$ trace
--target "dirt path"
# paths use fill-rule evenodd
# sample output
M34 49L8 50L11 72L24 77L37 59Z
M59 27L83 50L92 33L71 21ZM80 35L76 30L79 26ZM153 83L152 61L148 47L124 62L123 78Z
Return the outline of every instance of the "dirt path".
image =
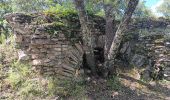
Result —
M116 91L111 89L111 87L107 85L107 84L106 80L102 79L96 79L98 80L93 79L93 82L89 83L88 88L88 96L89 96L88 100L170 100L170 82L150 82L147 84L144 82L133 78L128 76L122 75L120 75L121 85L122 83L121 88L120 88Z
M70 98L70 97L62 99L58 98L59 99L54 99L55 97L52 99L50 97L42 100L166 100L170 100L170 81L158 82L144 82L133 77L129 77L131 76L120 74L118 80L116 79L112 80L99 78L90 78L90 80L85 82L86 92L85 98L81 98L75 99L74 97ZM6 87L0 89L0 100L11 100L8 98L16 98L14 92L15 94L15 91L11 91L10 87L7 85L3 85ZM35 100L40 100L42 99L32 99ZM13 100L17 100L19 99L15 99Z

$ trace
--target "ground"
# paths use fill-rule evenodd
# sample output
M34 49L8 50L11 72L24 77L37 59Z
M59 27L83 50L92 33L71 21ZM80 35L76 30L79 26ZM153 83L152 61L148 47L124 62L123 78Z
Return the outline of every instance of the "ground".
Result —
M119 76L120 83L119 85L113 84L111 86L111 82L115 82L113 81L107 80L100 78L88 78L85 84L86 90L86 97L82 98L78 98L80 99L91 100L170 100L170 82L166 81L162 82L152 82L146 83L140 80L138 80L132 77L125 75L124 76L123 74ZM8 100L8 96L15 93L15 91L13 91L9 88L11 87L7 85L6 86L3 90L0 91L0 100ZM43 100L60 100L60 97L58 96L54 97L47 97ZM65 97L64 100L75 100L75 98L73 97ZM32 99L34 100L36 98ZM37 100L39 99L38 97ZM108 82L110 81L110 83Z
M84 80L79 80L81 84L73 83L64 83L66 87L67 88L61 89L62 88L57 86L58 81L54 82L46 79L42 76L40 76L32 72L31 70L27 69L28 66L21 64L16 63L13 67L2 67L1 65L0 76L0 100L170 100L170 81L163 80L161 81L145 81L140 79L141 75L140 77L139 70L136 68L126 69L118 71L118 72L117 76L114 76L107 79L106 78L85 76ZM14 68L13 70L12 71L9 69ZM18 69L20 71L14 70L14 69Z
M90 79L94 81L92 81L87 84L87 92L88 96L87 100L170 100L170 82L166 81L158 82L152 82L146 83L140 80L138 80L132 77L125 75L121 74L119 79L121 83L120 82L119 87L117 86L113 86L113 89L112 87L108 85L108 80L102 79ZM115 89L116 87L116 91Z

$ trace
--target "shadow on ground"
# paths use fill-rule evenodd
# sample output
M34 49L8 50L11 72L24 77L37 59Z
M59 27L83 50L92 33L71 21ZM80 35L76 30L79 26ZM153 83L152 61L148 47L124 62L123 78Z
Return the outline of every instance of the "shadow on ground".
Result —
M122 84L120 84L121 86L122 87L118 90L117 91L113 90L105 83L108 83L103 81L105 80L101 79L94 80L96 82L92 83L87 83L87 94L89 98L86 100L170 100L170 88L167 87L170 85L170 84L163 85L158 82L154 82L154 84L146 83L140 80L138 80L132 77L126 75L122 75L121 73L120 78L123 79L124 79L131 82L130 84L131 84L135 83L140 84L141 88L140 89L136 87L137 88L132 88L126 85L126 83ZM114 94L117 93L116 95Z

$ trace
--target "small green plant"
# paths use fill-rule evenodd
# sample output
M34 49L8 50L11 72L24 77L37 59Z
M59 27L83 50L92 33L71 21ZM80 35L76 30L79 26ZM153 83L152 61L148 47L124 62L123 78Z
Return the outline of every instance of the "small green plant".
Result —
M15 42L14 44L14 36L13 35L9 35L8 40L8 42L4 42L7 40L5 39L2 43L1 45L0 43L0 64L2 64L4 66L9 66L9 64L13 62L13 61L17 59L17 54L16 50L14 46Z
M8 73L9 73L8 76L7 80L12 87L14 89L18 89L18 88L24 80L24 77L17 72L12 69L10 69Z
M118 77L117 76L113 76L107 80L107 86L114 90L119 91L121 88L121 84Z
M30 73L31 75L31 66L29 64L25 63L21 63L17 61L14 61L11 65L11 66L15 71L19 73L23 76L25 77L29 75Z
M0 37L0 44L4 43L6 38L7 37L3 34L1 34Z
M38 80L29 79L24 82L22 84L19 90L18 94L22 95L21 96L21 98L32 97L33 96L37 96L41 97L44 96L44 95L46 91L44 89L43 85L41 84L40 83Z
M67 7L63 6L59 4L56 4L56 6L50 7L51 8L43 12L48 13L52 13L50 12L58 14L56 15L61 17L62 16L67 16L71 13L75 13L76 11L74 8L74 6L71 7L72 6L68 5ZM69 8L68 6L69 6L70 6Z
M83 82L77 82L73 80L65 80L51 79L48 85L49 94L52 95L56 95L56 94L60 96L62 98L67 97L71 96L69 97L80 98L85 97L85 86Z
M41 77L36 73L33 71L32 70L31 66L27 63L22 63L17 61L17 51L14 46L15 42L14 41L13 35L10 35L10 37L8 37L9 41L8 43L6 42L5 41L0 44L0 88L5 88L6 86L10 86L7 88L13 91L9 93L7 91L7 93L11 99L11 100L15 99L13 97L18 100L25 100L26 97L28 100L32 100L36 98L40 98L45 95L47 95L48 90L47 89L44 83L47 83L48 80L42 81L44 82L39 81ZM42 99L37 99L40 100Z
M9 72L8 70L8 75L7 80L11 85L14 89L18 89L18 88L22 83L25 79L26 76L30 74L30 72L31 72L29 68L30 68L30 66L26 64L23 64L18 62L15 62L11 63L11 64Z

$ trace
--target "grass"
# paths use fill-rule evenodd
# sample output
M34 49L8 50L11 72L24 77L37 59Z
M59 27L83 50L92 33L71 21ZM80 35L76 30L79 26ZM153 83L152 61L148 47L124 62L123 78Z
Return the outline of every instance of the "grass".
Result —
M3 33L0 37L0 90L0 100L3 93L5 97L10 98L14 100L25 100L26 97L29 100L33 100L33 99L37 100L46 99L48 100L53 97L58 96L61 98L72 97L76 98L80 98L84 97L85 93L85 87L83 83L84 82L77 82L74 80L59 80L55 78L49 77L43 77L41 76L37 73L33 71L32 70L31 66L25 62L24 63L18 62L17 52L14 35L10 35L8 38L9 42L7 44L6 38L4 34ZM69 12L65 11L65 14L60 16L66 17L70 12ZM54 23L59 26L63 26L63 23ZM73 11L73 15L75 14Z
M52 79L49 81L48 88L51 96L52 95L57 94L61 96L61 98L72 97L77 98L81 98L85 96L85 89L86 91L85 86L86 85L82 82L77 82L74 80L61 80L63 81L56 79Z
M13 91L17 93L18 99L24 100L22 99L27 98L31 99L35 98L39 98L42 99L47 97L51 97L58 96L61 98L72 97L76 98L80 98L85 96L85 86L83 82L77 82L73 80L59 80L56 78L48 77L44 77L40 76L32 71L31 68L31 66L27 64L23 64L19 62L15 62L13 63L12 63L8 72L8 77L7 77L4 79L6 83L8 83Z
M43 77L37 73L33 71L31 67L28 63L24 62L25 63L18 62L17 57L17 49L15 49L15 45L13 36L12 35L8 38L11 40L9 44L6 44L5 40L2 41L2 44L0 44L0 87L2 90L1 92L0 90L0 94L5 93L5 96L12 99L23 100L26 98L31 100L34 99L46 99L48 100L54 97L58 96L61 98L71 97L78 98L83 98L85 95L85 86L83 81L79 82L78 82L75 80L58 80L57 78L51 77ZM10 90L11 92L7 91Z
M0 36L0 45L2 42L3 44L6 38L6 36L2 33Z
M85 87L84 82L77 82L74 80L58 80L57 78L47 77L43 77L33 72L32 73L31 66L27 64L23 64L18 62L14 62L12 65L7 73L8 73L7 77L4 79L3 79L7 85L8 84L11 88L10 89L14 91L12 94L16 94L18 99L24 100L24 98L33 99L37 98L41 99L53 97L58 96L61 98L65 98L69 97L80 98L85 97ZM2 86L6 84L1 84L0 86Z
M121 90L121 84L119 80L118 76L112 76L112 77L108 79L107 84L107 86L111 87L110 88L110 89L118 91Z

